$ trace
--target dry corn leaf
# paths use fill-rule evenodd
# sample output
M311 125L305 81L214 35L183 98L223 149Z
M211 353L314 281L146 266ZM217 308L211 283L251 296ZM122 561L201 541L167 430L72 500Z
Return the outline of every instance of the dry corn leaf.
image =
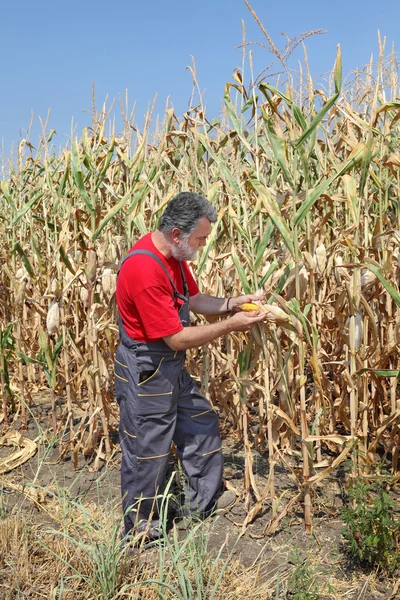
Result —
M28 461L37 451L37 444L33 441L27 438L24 438L17 430L9 430L0 440L0 446L9 446L16 447L17 449L4 458L0 458L0 473L6 473L14 469Z

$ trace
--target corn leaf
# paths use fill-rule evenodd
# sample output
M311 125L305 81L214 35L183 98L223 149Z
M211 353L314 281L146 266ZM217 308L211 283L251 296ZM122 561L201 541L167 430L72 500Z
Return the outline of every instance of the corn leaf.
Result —
M92 236L92 240L95 241L99 236L104 228L111 219L116 216L116 215L123 207L131 196L130 190L113 208L109 211L101 221Z
M208 238L206 245L204 248L198 265L197 272L199 274L201 273L208 258L211 249L215 242L217 235L219 229L223 220L223 217L227 207L222 207L219 212L216 223L214 223L211 233Z
M262 113L266 129L268 139L270 143L271 148L278 163L286 180L292 188L294 187L293 180L292 176L289 170L286 159L285 140L278 137L272 125L270 120L262 108Z
M366 257L364 260L364 266L374 273L381 282L387 291L393 299L400 308L400 296L398 292L385 278L380 268L373 264L372 265Z
M20 256L21 260L24 265L26 269L26 270L32 279L35 279L35 274L33 270L29 260L27 256L18 242L16 242L13 249L14 253L16 250Z
M245 294L250 294L251 292L251 288L248 282L248 279L244 269L241 261L238 256L234 247L233 245L232 247L232 258L237 270L242 287L243 290Z
M257 179L251 179L250 182L253 188L261 198L268 212L268 214L276 227L280 232L284 240L284 241L292 256L294 256L293 236L280 212L279 204L274 200L266 187L262 185Z
M90 200L85 187L81 166L78 153L78 148L76 140L72 146L72 155L71 166L73 178L76 185L79 191L80 195L84 202L90 214L95 215L95 210Z
M12 223L14 225L16 225L31 208L43 197L44 193L45 192L41 191L28 202L25 204L21 211L17 214Z
M309 211L318 199L333 182L338 177L350 170L359 163L366 148L363 147L358 150L355 155L347 160L339 171L330 178L320 183L309 195L303 202L296 213L294 220L294 225L299 225L306 216Z

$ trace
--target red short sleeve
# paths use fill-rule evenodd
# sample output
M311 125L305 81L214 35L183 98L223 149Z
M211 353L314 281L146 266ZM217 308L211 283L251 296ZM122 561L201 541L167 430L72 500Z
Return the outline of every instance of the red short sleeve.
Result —
M118 307L125 331L131 338L139 342L152 341L177 333L183 329L178 313L183 301L174 296L172 285L161 265L151 256L140 254L129 257L123 264L118 275L116 294ZM167 270L179 293L183 294L183 282L179 262L173 258L168 259L159 252L152 242L151 234L147 234L131 250L150 250L160 259ZM200 292L187 263L182 264L189 295L194 296Z

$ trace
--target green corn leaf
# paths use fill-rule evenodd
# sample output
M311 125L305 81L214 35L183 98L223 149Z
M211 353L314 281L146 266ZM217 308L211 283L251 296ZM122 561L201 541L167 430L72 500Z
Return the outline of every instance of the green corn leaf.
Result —
M297 148L306 141L306 140L317 128L326 114L335 103L340 95L342 76L342 62L340 48L339 46L338 48L334 71L335 94L330 97L319 112L315 115L310 124L303 133L293 145L296 149Z
M228 116L234 128L240 136L242 131L242 127L240 121L237 116L236 112L233 106L230 98L229 91L231 84L227 83L225 87L224 96L224 102L227 110Z
M95 193L98 190L108 169L111 162L112 158L114 155L115 142L115 138L113 136L105 159L104 165L99 174L98 177L95 187Z
M384 287L393 299L400 308L400 296L398 292L385 278L381 270L374 264L369 263L368 259L364 259L365 261L363 266L364 266L374 273L379 280L380 280Z
M307 122L301 110L298 106L293 104L293 114L297 123L298 123L304 132L307 128Z
M70 172L70 153L66 151L64 151L65 158L65 162L63 174L59 183L57 192L58 196L58 201L57 199L56 205L58 208L59 202L64 192L66 185Z
M1 181L0 184L0 188L3 194L7 201L13 209L15 212L15 205L13 201L12 197L9 191L8 184L6 181Z
M232 258L238 273L242 288L245 294L249 294L251 293L251 289L244 269L242 263L237 255L235 248L232 245Z
M273 293L278 296L281 292L290 274L293 264L291 263L285 267L284 272L280 278L278 282L277 286ZM275 300L273 295L269 298L268 303L270 303Z
M372 146L373 142L372 135L372 131L370 131L366 147L366 150L363 156L359 187L359 196L362 197L364 192L364 189L366 184L368 173L372 158Z
M322 108L315 116L308 127L298 139L297 141L293 142L293 146L297 149L300 145L304 143L309 136L316 130L318 126L321 122L324 117L337 100L339 96L340 92L338 92L329 98Z
M13 252L17 251L23 263L26 269L26 270L32 279L35 279L35 274L29 260L27 256L18 242L16 242L14 246Z
M344 174L360 162L360 161L366 148L362 147L356 154L356 155L346 161L340 170L330 178L320 183L309 195L303 202L296 213L294 220L294 225L299 225L303 220L309 211L321 195L333 182L338 177Z
M16 225L31 208L43 197L44 193L44 191L40 192L24 205L21 211L17 214L12 223L14 225Z
M257 179L251 179L250 182L253 188L261 198L270 218L283 237L284 241L292 256L294 256L293 236L280 212L279 206L268 191L266 187L262 185Z
M382 377L396 377L400 379L400 370L380 369L363 368L359 371L356 372L355 375L358 376L366 372L374 374L375 376Z
M131 192L130 191L108 212L102 220L93 234L92 239L94 242L98 238L104 228L107 224L123 207L131 196Z
M285 142L283 138L278 137L274 129L271 124L271 121L268 117L262 108L262 113L266 129L267 136L272 150L286 180L292 188L294 187L293 180L292 176L289 170L286 159Z
M72 265L64 248L61 244L59 249L60 257L62 261L70 272L74 275L75 275L75 271Z
M270 217L267 221L262 238L258 246L254 264L254 269L257 270L263 258L269 241L272 234L274 230L274 224Z
M264 82L259 85L259 89L263 92L267 99L269 99L269 97L266 91L267 90L271 91L274 94L281 98L286 102L289 107L293 107L293 103L291 99L275 87L270 84Z
M197 274L201 273L208 258L208 256L217 236L219 230L222 222L224 214L226 210L226 207L223 207L219 212L217 220L213 225L211 233L203 250L198 266L197 270Z
M142 235L144 235L148 232L148 228L147 228L144 220L143 215L139 214L133 218L132 221L138 228ZM132 230L131 233L132 235Z
M274 261L270 266L268 270L261 280L258 287L261 288L263 288L265 284L273 273L278 267L279 266L279 262L278 261Z
M40 360L35 359L28 356L24 353L22 351L18 351L18 355L21 360L26 364L39 364L43 366L44 363L45 365L45 362Z
M338 45L336 59L334 69L334 75L335 91L338 95L340 93L342 80L342 57L341 52L340 45Z
M62 333L61 333L54 347L53 353L52 356L53 363L56 363L63 346L63 337Z
M229 170L223 161L221 154L216 155L211 146L207 138L204 134L198 134L198 137L201 142L210 156L214 161L221 171L224 176L226 180L230 185L236 194L239 196L241 195L241 191L236 179Z
M90 200L85 188L82 171L78 153L78 148L76 140L72 146L72 153L71 166L73 178L75 183L78 188L81 197L86 205L88 210L91 215L95 215L95 210Z

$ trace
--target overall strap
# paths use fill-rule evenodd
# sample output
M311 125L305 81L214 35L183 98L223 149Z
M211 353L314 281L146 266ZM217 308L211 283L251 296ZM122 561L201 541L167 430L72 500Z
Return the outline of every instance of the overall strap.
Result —
M187 288L186 279L185 279L182 265L180 261L179 262L183 283L184 291L184 295L180 294L177 289L175 284L172 279L166 267L162 261L157 255L152 252L148 250L136 250L127 254L121 263L120 268L125 261L132 256L137 255L146 255L152 258L160 265L167 277L170 282L176 297L184 301L187 301Z

